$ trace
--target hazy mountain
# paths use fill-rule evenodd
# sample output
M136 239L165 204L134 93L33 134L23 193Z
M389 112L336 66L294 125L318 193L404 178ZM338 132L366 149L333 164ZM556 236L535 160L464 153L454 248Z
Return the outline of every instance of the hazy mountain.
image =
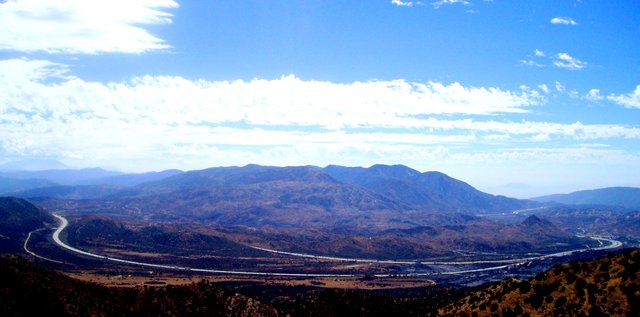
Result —
M44 179L60 185L80 185L93 184L96 180L123 174L119 172L107 171L100 168L88 168L86 169L67 169L51 170L29 171L17 171L0 173L0 177L15 179Z
M14 161L5 163L0 165L0 171L30 171L51 170L55 170L68 169L69 167L60 162L56 160L46 159L28 159L26 160Z
M416 209L421 209L445 211L474 212L506 212L524 208L537 204L530 201L514 199L501 196L496 196L481 192L468 184L439 172L428 172L422 173L402 165L375 165L369 168L353 167L346 167L331 165L323 169L328 174L339 181L363 187L377 193L410 205Z
M606 188L591 190L580 191L567 194L559 194L532 198L532 200L543 202L555 202L564 204L585 205L599 205L618 206L636 210L640 210L640 188L626 187L609 187L611 188Z
M42 197L65 199L94 199L106 197L116 194L125 188L121 186L107 185L83 185L71 186L55 185L57 186L40 187L11 192L10 194L13 196L19 197L27 199L34 198L44 198Z
M137 173L129 174L124 174L112 176L102 177L91 182L97 184L109 185L126 186L133 186L148 182L158 181L168 177L183 173L183 171L175 169L171 169L158 172Z
M36 188L55 186L56 184L50 181L43 179L16 179L12 178L0 177L0 195L6 195L10 193L31 189Z
M90 199L103 198L117 193L126 188L148 182L157 181L183 172L179 170L167 170L159 172L153 172L134 174L125 174L94 168L96 169L70 170L58 170L10 172L0 173L5 176L0 178L0 193L26 198L43 197L70 199ZM38 178L27 178L29 177L40 177Z

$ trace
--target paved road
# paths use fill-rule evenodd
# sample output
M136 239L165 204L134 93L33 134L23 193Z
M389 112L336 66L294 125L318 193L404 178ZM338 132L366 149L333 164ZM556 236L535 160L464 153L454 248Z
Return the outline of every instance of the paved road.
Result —
M42 228L40 229L34 230L28 233L28 235L23 245L23 249L29 254L35 257L48 261L56 263L62 264L65 263L57 260L55 260L51 259L37 254L29 249L28 246L29 241L33 232L40 231L44 230L46 228Z
M426 276L451 275L472 273L495 270L505 269L511 266L515 266L524 264L530 261L554 257L564 256L588 250L601 250L619 247L623 244L619 241L601 237L590 237L601 242L601 246L597 248L574 250L527 258L484 261L431 261L409 260L403 261L348 258L323 256L274 250L265 248L250 246L255 249L277 254L309 258L329 260L366 263L399 264L452 265L497 264L504 264L485 268L442 272L434 273L419 273L403 274L410 276ZM60 239L60 234L68 225L67 219L62 216L57 214L52 214L60 221L60 225L54 232L52 237L56 244L69 251L86 256L114 262L146 267L185 271L220 274L246 275L269 276L298 277L354 277L357 275L351 274L330 274L314 273L310 274L300 273L262 272L206 269L189 267L158 264L134 261L110 257L89 252L73 247L67 244ZM376 274L375 277L389 277L393 274ZM609 245L604 245L601 241L608 241Z
M254 249L277 254L308 258L336 261L367 263L394 264L404 264L443 265L467 265L490 264L521 264L535 260L541 260L549 258L567 256L576 253L591 250L603 250L617 248L622 246L622 242L604 237L596 236L580 236L590 238L600 242L600 247L577 249L531 257L512 259L485 260L471 261L436 261L412 260L383 260L356 258L337 257L325 256L303 253L288 252L254 246L248 246ZM503 267L495 267L496 270ZM604 245L603 241L609 243Z
M181 266L167 265L135 261L128 260L105 256L78 249L67 244L60 239L60 234L68 225L67 219L57 214L52 214L60 221L60 225L54 232L52 237L56 244L63 248L75 253L94 258L115 262L139 266L175 270L196 272L220 274L248 275L269 276L303 277L353 277L356 275L350 274L315 274L293 273L263 272L240 271L207 269Z

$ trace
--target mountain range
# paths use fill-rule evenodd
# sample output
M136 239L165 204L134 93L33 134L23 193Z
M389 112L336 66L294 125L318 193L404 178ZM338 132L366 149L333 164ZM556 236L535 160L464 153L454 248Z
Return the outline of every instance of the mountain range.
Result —
M132 186L117 188L100 185L73 187L53 187L36 189L17 193L21 197L50 197L68 200L62 203L58 200L45 200L44 205L55 208L71 204L77 210L88 212L94 210L111 211L115 213L126 213L130 211L156 219L188 219L230 225L289 227L348 226L387 229L391 227L411 227L424 224L428 218L426 214L441 213L458 213L475 214L503 212L538 206L536 202L491 195L477 190L468 184L438 172L421 173L405 166L375 165L369 168L330 166L323 168L312 166L279 167L248 165L243 167L219 167L180 173Z
M611 187L599 189L579 191L567 194L558 194L532 198L532 200L545 203L553 202L571 205L594 205L617 206L640 211L640 188L628 187Z

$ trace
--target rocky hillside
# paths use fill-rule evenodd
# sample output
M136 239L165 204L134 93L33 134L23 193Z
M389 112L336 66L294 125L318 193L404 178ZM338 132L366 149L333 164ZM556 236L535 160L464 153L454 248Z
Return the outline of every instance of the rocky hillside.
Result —
M640 316L640 250L634 248L616 256L612 254L594 261L576 261L559 265L527 281L512 279L495 284L473 293L461 300L442 309L441 314L448 316L578 316L584 315L593 316L613 315L618 316Z

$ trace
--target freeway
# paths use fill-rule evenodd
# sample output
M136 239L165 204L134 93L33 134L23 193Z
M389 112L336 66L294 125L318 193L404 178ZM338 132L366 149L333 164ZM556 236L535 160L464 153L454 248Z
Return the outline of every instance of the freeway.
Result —
M28 246L29 241L31 238L33 232L44 230L44 228L40 228L32 231L28 233L27 237L23 245L23 249L29 254L37 258L56 263L63 264L63 262L56 260L51 259L37 254L29 249Z
M350 274L316 274L294 273L264 272L241 271L208 269L187 267L183 266L168 265L142 262L110 257L89 252L73 247L67 244L60 239L60 235L62 232L68 225L67 219L57 214L53 214L60 222L60 226L55 230L52 236L55 243L61 247L69 251L86 256L113 262L114 262L139 266L183 271L207 273L220 274L248 275L267 276L300 277L353 277L356 275Z
M549 258L567 256L576 253L591 250L600 250L613 249L622 246L622 242L612 239L599 236L578 236L581 237L587 237L599 242L600 246L593 248L587 248L577 249L542 255L530 257L513 259L484 260L470 261L429 261L414 259L416 260L382 260L357 258L335 257L318 255L303 253L288 252L254 246L248 246L254 249L277 254L299 257L336 261L366 263L393 264L412 264L435 265L470 265L493 264L522 264L530 261L547 259ZM502 267L495 267L496 270ZM608 243L607 245L603 241Z
M412 273L403 275L410 276L430 276L463 274L505 269L510 267L524 264L530 261L569 255L578 252L590 250L600 250L616 248L623 244L619 241L602 237L591 236L591 238L599 241L601 245L596 248L579 249L532 257L516 259L477 261L432 261L410 260L399 261L395 260L382 260L334 257L281 251L253 246L249 247L263 251L283 255L335 261L343 261L361 263L402 264L453 265L503 264L497 266L475 269L439 272L427 273ZM60 226L55 230L52 236L55 243L66 250L85 256L118 263L147 267L184 271L205 273L239 275L275 276L290 277L355 277L358 275L352 274L295 273L221 270L169 265L135 261L105 256L89 252L71 246L60 240L60 235L68 225L68 220L61 215L53 214L60 222ZM394 274L375 274L374 277L389 277ZM27 239L25 243L25 250L30 253L26 248ZM603 241L610 243L605 245Z

